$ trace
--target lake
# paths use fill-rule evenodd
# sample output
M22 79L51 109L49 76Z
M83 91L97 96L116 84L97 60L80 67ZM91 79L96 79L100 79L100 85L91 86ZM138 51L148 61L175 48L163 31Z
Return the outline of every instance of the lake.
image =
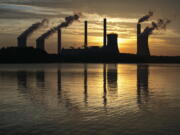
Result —
M50 135L129 135L176 135L180 134L180 65L176 64L91 64L19 64L15 65L7 64L0 64L0 135L11 135L20 134L33 135L37 134Z

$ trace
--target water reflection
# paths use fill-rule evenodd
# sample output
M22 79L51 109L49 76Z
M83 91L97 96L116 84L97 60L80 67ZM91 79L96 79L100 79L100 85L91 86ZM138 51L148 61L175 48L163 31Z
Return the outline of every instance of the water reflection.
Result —
M137 101L139 105L140 103L140 105L144 103L148 102L149 89L148 88L149 72L149 67L148 65L144 65L140 64L141 65L137 65Z
M62 86L60 85L62 85L61 80L62 82L61 77L62 74L61 73L61 68L62 67L58 68L57 73L57 93L59 100L61 96L62 87L61 89Z
M36 84L38 88L45 88L45 75L44 71L36 71L35 75L36 73Z
M92 134L96 132L98 134L145 134L157 133L164 134L170 134L179 131L179 121L176 120L179 119L179 87L178 82L180 74L180 67L172 66L167 67L142 64L136 65L128 65L124 64L120 65L110 64L103 64L99 65L93 64L68 64L56 65L44 65L39 66L33 65L28 65L19 69L19 66L13 70L10 65L3 69L0 68L0 88L1 92L0 103L0 115L2 116L0 122L2 134L20 134L27 133L32 134L36 133L39 134L42 130L45 135L50 132L53 134L72 134L76 132L79 134ZM153 83L148 84L150 74L152 79ZM23 133L20 132L21 128Z
M103 97L102 95L103 103L104 107L106 107L108 103L108 98L112 99L110 98L118 97L117 93L118 91L118 69L116 64L102 64L104 65L100 68L103 70L102 75L102 89ZM27 89L28 85L31 85L30 81L27 80L28 78L32 80L32 79L35 75L36 82L35 80L36 86L36 87L41 89L40 91L32 89L28 90L34 91L38 96L34 95L33 98L37 97L41 99L33 99L36 100L45 100L46 95L48 97L47 93L43 93L45 92L44 90L47 84L46 79L48 80L48 76L45 75L45 71L40 70L40 71L31 72L23 71L17 71L18 88L22 90L23 89ZM140 105L145 103L148 102L148 97L149 93L148 88L149 68L149 66L144 64L141 64L137 65L137 103ZM62 80L62 68L60 65L56 70L55 75L56 73L56 79L53 81L57 82L56 86L54 87L57 87L57 93L54 93L55 94L57 95L57 102L62 103L68 108L76 108L78 111L77 107L78 108L77 104L72 103L75 102L71 98L72 93L68 93L70 92L63 89L62 91L62 85L64 84ZM80 86L82 86L84 91L82 97L83 95L83 101L87 108L88 102L88 97L89 99L88 92L88 86L89 84L88 79L88 75L92 73L88 71L88 64L84 64L83 67L83 85ZM52 91L51 90L51 94L53 94ZM47 101L42 101L45 102Z
M27 72L25 71L17 71L17 77L18 85L18 89L27 88Z
M118 91L118 82L117 84L118 77L118 73L117 64L110 64L108 65L107 74L108 88L109 94L112 96L116 96Z
M84 101L87 106L88 103L88 69L87 64L84 64Z
M108 103L108 98L113 98L119 96L117 95L118 89L118 69L116 64L103 64L103 65L101 69L103 70L102 75L103 79L102 80L102 89L103 97L102 95L103 103L104 107L106 107ZM18 88L22 90L23 89L27 89L29 83L31 85L30 81L26 80L28 79L27 77L32 74L33 75L29 77L32 81L32 76L33 78L35 73L36 84L36 87L41 89L40 91L36 90L36 94L38 95L37 97L41 97L42 98L38 100L44 99L44 96L49 96L44 93L43 90L46 86L47 85L45 80L47 79L48 81L48 76L45 76L45 71L40 70L42 71L36 71L32 73L28 73L27 71L17 71ZM149 66L144 64L141 64L137 65L137 103L140 105L145 103L148 102L148 97L149 93L148 86L149 70ZM71 107L74 108L79 108L72 102L74 102L71 98L72 93L68 93L70 92L63 89L62 91L62 85L64 84L62 80L62 68L61 66L57 68L55 73L57 78L55 79L57 83L55 87L57 87L57 93L55 93L57 96L57 102L61 102L64 103L67 108ZM83 95L83 101L86 106L88 105L88 97L89 99L88 92L88 86L89 84L88 79L88 75L92 73L88 71L88 64L84 64L83 67L83 82L84 84L82 86L84 91L82 97ZM34 89L30 89L30 90L35 91ZM32 97L36 98L35 97L37 96L36 95ZM53 92L52 90L51 93Z
M107 70L106 67L107 69L106 64L104 64L103 67L103 90L104 88L103 92L104 90L103 101L105 107L107 104L107 87L106 83L107 79L107 72L106 74Z

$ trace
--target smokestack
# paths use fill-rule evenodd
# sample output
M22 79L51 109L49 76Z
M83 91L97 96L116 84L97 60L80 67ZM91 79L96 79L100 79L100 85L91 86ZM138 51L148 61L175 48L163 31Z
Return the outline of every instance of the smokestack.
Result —
M84 48L87 48L88 44L88 22L86 20L84 23L85 26L84 31Z
M80 14L75 14L72 16L65 17L65 21L61 23L55 27L52 28L40 36L39 38L43 38L46 39L59 30L59 29L68 27L69 26L75 21L79 20L79 18L81 14L79 13Z
M108 19L104 18L104 41L103 46L106 47L107 41L107 20Z
M18 37L17 40L18 47L23 48L25 48L27 45L27 37L26 36L24 37Z
M45 44L44 46L45 42L45 39L43 38L38 38L36 41L36 48L41 50L45 50Z
M33 34L33 32L37 31L37 30L47 23L48 23L48 20L46 19L44 19L40 22L38 22L33 24L22 33L18 36L17 41L18 39L18 44L17 42L18 46L18 47L22 47L23 48L27 46L27 38Z
M141 51L140 38L139 40L141 33L141 24L139 22L137 25L137 55L139 55Z
M57 46L58 50L58 54L60 55L61 53L62 43L61 45L62 40L61 35L62 37L61 29L59 29L58 32L58 48Z

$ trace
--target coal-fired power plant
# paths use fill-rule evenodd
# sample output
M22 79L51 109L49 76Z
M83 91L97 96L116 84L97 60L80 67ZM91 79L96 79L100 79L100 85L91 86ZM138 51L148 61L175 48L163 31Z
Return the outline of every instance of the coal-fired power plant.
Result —
M32 32L34 32L40 28L45 24L49 22L48 21L47 19L44 19L40 22L38 22L32 25L27 29L19 36L18 35L17 41L18 47L25 48L23 47L27 47L27 38L30 36L32 36L30 35L34 33Z
M120 52L119 53L118 42L118 34L113 33L107 34L107 20L105 17L103 20L103 31L102 29L103 37L103 42L101 47L97 46L88 46L88 22L86 19L84 22L84 44L83 48L80 48L76 49L73 47L69 49L62 49L62 29L69 26L75 21L79 20L81 14L75 14L71 16L65 17L65 21L50 29L41 35L36 41L36 48L44 51L45 49L45 40L55 33L57 33L57 54L63 56L88 56L97 57L101 56L105 57L116 56L114 57L119 56ZM171 21L167 19L164 20L162 19L157 20L157 22L152 22L150 26L145 27L144 31L143 29L142 31L142 23L149 20L153 15L154 13L150 11L148 14L139 19L137 25L137 54L138 56L147 57L151 56L149 46L149 38L151 34L153 34L154 30L165 29L166 29L167 23L168 25ZM49 22L45 19L40 22L34 24L21 34L18 38L18 47L27 47L26 43L27 39L32 33L40 28L47 22Z

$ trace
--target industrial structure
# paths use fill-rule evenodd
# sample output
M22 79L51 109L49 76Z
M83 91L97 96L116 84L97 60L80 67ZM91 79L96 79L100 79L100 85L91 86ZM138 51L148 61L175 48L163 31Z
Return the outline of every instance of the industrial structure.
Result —
M104 34L103 32L104 36L103 35L104 38L104 42L103 43L104 47L106 47L107 41L107 19L105 17L104 22Z
M88 46L88 22L86 20L84 23L85 27L84 28L84 48L86 49Z
M22 36L19 36L17 39L17 41L18 47L23 48L27 47L27 37L25 36L26 37Z
M107 50L108 51L111 53L116 55L119 54L118 43L118 34L109 34L107 35L108 39L107 48L106 46Z
M36 41L36 48L41 50L45 50L45 45L44 47L45 41L45 39L40 37L40 39L39 37Z
M44 19L40 22L38 22L33 24L29 27L22 33L18 36L17 40L17 44L19 48L23 48L27 47L27 38L33 34L33 32L34 32L39 29L47 23L49 21L46 19Z
M67 49L62 49L61 54L63 56L75 56L79 55L84 56L84 55L93 56L114 56L119 54L118 43L118 35L114 33L110 34L107 34L107 20L108 19L104 18L103 25L103 46L101 47L97 46L93 46L89 47L88 44L88 21L85 21L84 24L84 48L74 49L75 48Z
M58 50L57 54L58 53L59 56L61 54L61 50L63 49L61 49L62 47L61 43L62 45L62 35L61 37L62 33L61 35L61 29L59 29L57 33L58 33L57 36L58 42L57 46Z
M101 47L97 46L88 46L88 20L84 21L84 44L82 48L74 49L73 47L69 49L66 49L62 48L62 28L68 27L70 25L75 21L79 19L80 15L76 14L75 15L66 17L64 22L61 23L55 27L52 28L47 31L40 36L36 41L36 47L37 49L45 51L45 42L52 34L57 33L57 54L63 56L74 56L78 55L85 56L83 55L94 56L116 56L120 54L118 47L118 35L114 33L107 34L107 20L108 19L104 18L103 23L103 44ZM153 12L149 12L148 14L139 19L138 23L137 24L137 56L148 57L151 55L150 53L148 40L153 31L158 29L161 28L166 28L166 25L171 21L167 19L168 20L159 19L157 23L153 22L152 21L152 26L149 27L149 26L144 29L144 31L141 31L141 26L143 22L148 21L149 18L153 16ZM33 32L37 30L44 25L47 20L46 21L45 19L40 22L35 23L26 30L17 38L18 46L19 48L23 48L27 47L27 39Z
M148 44L149 34L142 33L141 30L141 25L139 22L137 25L137 55L142 56L150 56L149 43Z

